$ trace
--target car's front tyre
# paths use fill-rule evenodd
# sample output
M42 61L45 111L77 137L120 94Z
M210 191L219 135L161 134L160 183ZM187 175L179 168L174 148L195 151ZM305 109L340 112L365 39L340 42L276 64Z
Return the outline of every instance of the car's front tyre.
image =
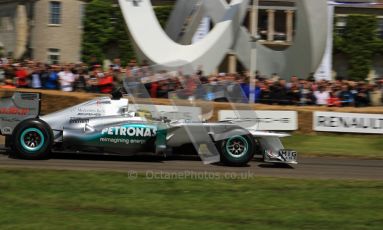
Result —
M16 157L26 159L42 159L47 158L50 152L52 146L53 140L53 134L51 129L47 123L39 119L28 119L21 122L14 130L12 141L12 147L13 153Z
M250 161L251 161L254 155L254 151L255 143L251 135L236 135L219 142L219 146L221 157L221 162L229 165L236 166L242 166L246 165Z

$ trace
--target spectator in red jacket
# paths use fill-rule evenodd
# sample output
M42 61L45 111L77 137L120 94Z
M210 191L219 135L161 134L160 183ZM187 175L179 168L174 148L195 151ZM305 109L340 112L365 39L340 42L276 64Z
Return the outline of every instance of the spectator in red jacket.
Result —
M339 98L337 97L333 91L329 91L329 96L327 100L327 103L328 107L339 107L341 106L341 102Z
M16 78L16 86L19 88L27 88L28 86L28 73L25 67L19 65L21 64L15 64L16 66L15 76Z

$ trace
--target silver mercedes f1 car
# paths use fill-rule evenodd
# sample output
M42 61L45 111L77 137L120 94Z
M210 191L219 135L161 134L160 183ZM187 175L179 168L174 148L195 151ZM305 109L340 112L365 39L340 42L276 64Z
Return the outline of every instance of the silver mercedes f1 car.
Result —
M149 110L138 109L125 98L115 98L105 97L97 98L51 114L40 116L40 103L41 97L40 93L16 92L11 94L1 96L0 109L0 134L6 137L5 147L17 157L27 159L37 159L48 158L52 152L69 153L84 153L130 155L144 154L171 155L184 154L192 150L201 157L204 163L222 162L229 165L240 166L245 165L256 156L265 162L293 164L297 163L297 152L285 149L279 139L288 135L246 129L231 121L218 122L214 123L192 121L187 119L171 119L161 116L156 118Z

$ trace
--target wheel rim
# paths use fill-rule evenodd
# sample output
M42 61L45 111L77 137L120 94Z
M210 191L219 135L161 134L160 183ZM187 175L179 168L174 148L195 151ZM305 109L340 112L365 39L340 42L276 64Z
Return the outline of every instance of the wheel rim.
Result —
M20 138L20 142L22 147L26 150L30 152L35 152L39 150L43 147L44 141L45 140L44 137L43 133L38 129L34 128L29 128L25 130L24 130L21 135Z
M226 151L230 156L235 158L239 158L247 154L248 150L248 143L246 139L244 137L240 136L235 136L230 138L229 138L226 143Z

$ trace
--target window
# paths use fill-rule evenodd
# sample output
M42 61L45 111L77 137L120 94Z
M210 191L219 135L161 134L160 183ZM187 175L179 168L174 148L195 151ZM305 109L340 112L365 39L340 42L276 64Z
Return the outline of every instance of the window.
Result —
M50 4L50 15L49 24L53 24L58 25L56 24L61 24L61 2L53 1L51 1Z
M58 64L60 61L60 49L54 48L49 48L48 51L48 62L51 64Z
M1 17L0 20L0 31L12 31L14 30L13 21L12 23L12 18L10 17Z

